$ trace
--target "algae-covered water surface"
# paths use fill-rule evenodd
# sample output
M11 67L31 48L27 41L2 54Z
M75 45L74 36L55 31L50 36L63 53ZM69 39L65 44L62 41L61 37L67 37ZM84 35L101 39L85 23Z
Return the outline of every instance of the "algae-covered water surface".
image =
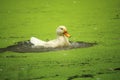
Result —
M119 80L120 78L120 0L1 0L0 3L0 48L5 48L9 46L13 45L18 42L28 40L33 36L43 40L50 40L56 38L56 34L55 29L60 25L64 25L67 27L68 31L71 35L70 41L78 42L76 41L91 43L97 43L97 45L90 47L65 50L61 50L46 52L24 52L26 53L14 52L9 50L5 52L0 52L0 80Z

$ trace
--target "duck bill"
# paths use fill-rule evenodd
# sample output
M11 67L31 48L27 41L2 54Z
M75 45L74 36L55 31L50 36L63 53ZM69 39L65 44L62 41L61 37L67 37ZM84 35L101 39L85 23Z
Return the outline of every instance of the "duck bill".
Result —
M68 32L64 32L64 34L66 37L70 37L70 34Z

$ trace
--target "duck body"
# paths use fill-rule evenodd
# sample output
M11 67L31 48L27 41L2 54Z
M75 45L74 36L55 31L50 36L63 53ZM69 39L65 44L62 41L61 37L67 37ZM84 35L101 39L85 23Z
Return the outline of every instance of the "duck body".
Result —
M39 39L35 37L31 37L30 41L33 45L33 47L42 47L40 46L48 48L49 47L55 48L58 47L70 46L70 41L69 43L68 37L70 37L70 35L69 35L65 26L59 26L56 31L57 35L57 38L53 40L48 41L44 41Z

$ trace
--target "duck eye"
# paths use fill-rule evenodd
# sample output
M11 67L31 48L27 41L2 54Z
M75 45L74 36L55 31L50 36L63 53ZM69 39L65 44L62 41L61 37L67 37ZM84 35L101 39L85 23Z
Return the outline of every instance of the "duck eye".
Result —
M59 28L62 30L63 30L63 28Z

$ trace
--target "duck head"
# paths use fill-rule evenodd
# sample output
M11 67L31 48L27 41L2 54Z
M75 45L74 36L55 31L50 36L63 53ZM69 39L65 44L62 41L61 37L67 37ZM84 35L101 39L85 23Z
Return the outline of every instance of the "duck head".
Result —
M57 35L59 36L63 36L70 37L70 35L67 31L67 28L64 26L59 26L56 31Z

